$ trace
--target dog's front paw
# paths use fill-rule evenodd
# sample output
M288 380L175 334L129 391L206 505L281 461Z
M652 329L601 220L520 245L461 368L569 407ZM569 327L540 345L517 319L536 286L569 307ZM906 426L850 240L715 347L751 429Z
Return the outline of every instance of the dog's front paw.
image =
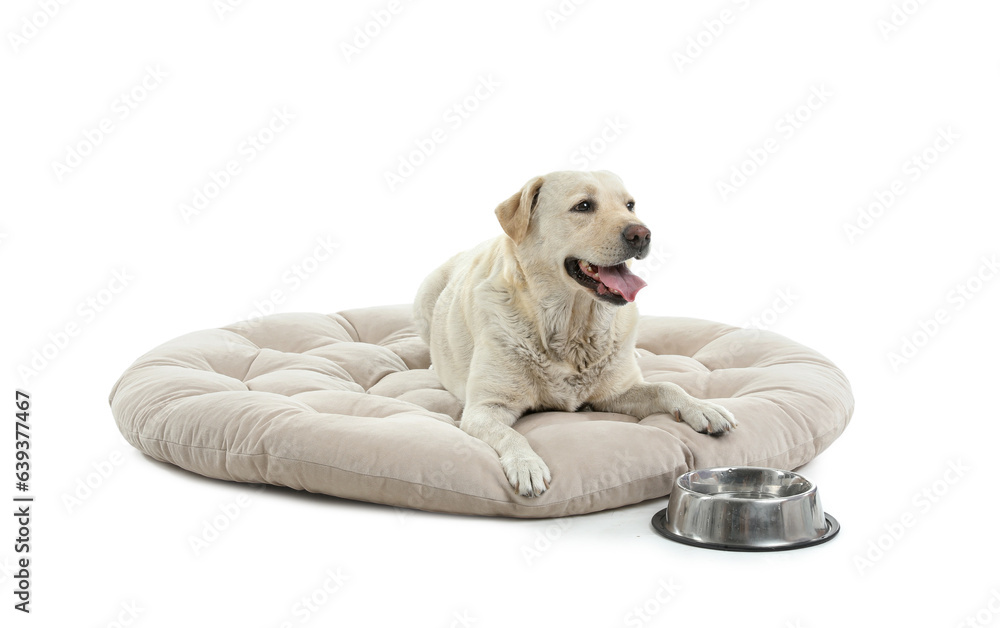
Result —
M541 495L548 487L551 480L551 474L545 462L535 452L509 454L501 457L500 462L509 482L516 492L523 496L532 497Z
M738 426L738 422L730 411L717 404L692 397L678 409L679 418L688 424L699 433L706 433L716 435L721 435Z

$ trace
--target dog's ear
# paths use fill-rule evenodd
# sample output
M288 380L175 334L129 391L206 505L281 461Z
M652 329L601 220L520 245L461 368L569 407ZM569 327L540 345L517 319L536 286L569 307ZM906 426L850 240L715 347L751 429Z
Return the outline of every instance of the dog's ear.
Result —
M525 184L522 189L500 204L495 211L497 217L503 229L516 245L523 240L527 233L531 215L537 203L538 194L543 182L543 177L539 176L532 179Z

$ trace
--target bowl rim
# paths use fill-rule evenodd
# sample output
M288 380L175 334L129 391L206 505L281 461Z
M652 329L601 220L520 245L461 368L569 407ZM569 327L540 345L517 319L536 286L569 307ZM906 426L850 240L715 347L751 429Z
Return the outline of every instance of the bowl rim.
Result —
M816 484L804 476L794 471L770 467L732 465L703 468L687 471L676 478L673 484L674 488L694 497L714 499L729 499L738 492L732 491L708 492L699 490L691 486L691 479L698 475L718 474L735 471L753 471L766 472L792 478L802 489L785 495L771 495L766 498L767 501L787 500L818 493Z

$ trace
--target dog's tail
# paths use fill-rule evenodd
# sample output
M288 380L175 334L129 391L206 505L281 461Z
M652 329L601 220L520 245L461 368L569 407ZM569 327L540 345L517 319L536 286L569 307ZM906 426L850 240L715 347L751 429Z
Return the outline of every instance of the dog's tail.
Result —
M435 306L440 295L446 286L450 277L451 263L447 263L434 271L424 280L418 290L414 304L414 318L418 333L423 340L429 344L431 343L431 331Z

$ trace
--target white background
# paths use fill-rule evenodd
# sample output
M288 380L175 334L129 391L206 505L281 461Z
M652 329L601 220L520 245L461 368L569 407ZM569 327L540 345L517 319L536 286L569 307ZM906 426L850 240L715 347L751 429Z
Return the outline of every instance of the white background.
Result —
M437 626L737 624L743 626L958 625L969 617L1000 626L995 483L999 281L984 261L1000 255L996 190L1000 57L996 28L1000 8L989 2L607 2L403 2L385 26L388 3L249 2L223 12L210 0L163 3L5 1L0 58L0 261L4 418L0 495L13 497L13 396L18 387L32 395L32 614L14 612L14 521L3 517L0 586L5 625L142 626L418 625ZM665 500L564 520L511 520L432 514L201 478L140 456L117 433L106 399L115 379L138 355L184 332L227 324L257 311L329 311L410 301L422 277L451 254L499 233L492 209L534 175L561 169L610 169L623 177L655 237L639 311L765 326L821 351L845 370L856 393L857 409L845 435L802 471L820 486L825 506L844 526L839 538L816 548L774 555L721 553L678 545L655 535L648 522ZM198 555L189 542L224 511L237 515ZM181 215L199 191L214 196L194 217ZM394 187L385 178L410 159L420 162ZM210 185L231 160L240 170L220 189ZM741 185L720 193L720 182L734 183L733 167L749 173ZM431 156L410 154L434 136ZM276 110L293 119L267 130ZM243 145L252 134L261 137L260 151ZM905 364L890 362L911 341Z

